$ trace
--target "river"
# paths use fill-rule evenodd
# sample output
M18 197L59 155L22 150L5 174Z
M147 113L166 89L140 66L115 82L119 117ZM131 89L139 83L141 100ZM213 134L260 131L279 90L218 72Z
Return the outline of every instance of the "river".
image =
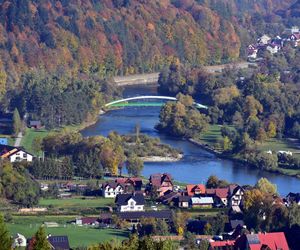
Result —
M171 144L171 146L182 150L184 154L183 159L177 162L166 162L156 163L146 162L142 174L147 177L154 173L162 173L166 172L171 173L174 179L181 182L190 183L205 183L207 179L210 175L215 175L232 183L237 183L243 185L254 185L260 177L265 177L277 185L278 191L281 195L285 195L291 192L300 192L300 179L259 170L247 167L229 160L221 159L210 153L187 141L174 138L158 133L154 128L158 121L160 107L127 107L123 109L110 111L100 116L98 122L82 131L83 136L108 135L110 131L116 131L121 134L133 133L136 124L140 124L141 132L150 136L159 137L163 143ZM130 97L140 95L157 95L156 86L128 86L124 91L124 97Z

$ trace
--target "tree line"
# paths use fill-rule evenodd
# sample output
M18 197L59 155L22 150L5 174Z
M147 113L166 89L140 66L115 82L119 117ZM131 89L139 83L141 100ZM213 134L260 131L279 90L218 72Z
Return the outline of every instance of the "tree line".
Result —
M84 121L93 119L99 114L99 110L109 98L118 93L115 88L99 78L93 78L85 79L78 76L71 77L60 75L56 73L52 74L47 74L42 71L38 71L25 74L22 78L22 88L8 92L10 102L9 106L11 110L17 109L22 117L26 114L28 114L27 120L39 120L45 127L50 129L73 124L79 124Z

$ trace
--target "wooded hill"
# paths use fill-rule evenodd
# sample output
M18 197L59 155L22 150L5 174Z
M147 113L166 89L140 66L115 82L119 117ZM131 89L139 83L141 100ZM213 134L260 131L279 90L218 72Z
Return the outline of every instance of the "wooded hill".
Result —
M140 0L105 0L101 1L91 0L18 0L8 1L0 0L0 94L3 95L7 89L15 88L18 84L21 74L33 68L44 68L50 71L57 71L72 74L80 72L87 73L96 73L101 77L119 74L129 74L141 72L150 72L159 70L175 56L182 62L193 65L220 63L237 59L244 50L241 45L253 37L254 28L251 14L262 15L280 9L284 9L296 1L265 0L249 1L227 0L154 0L150 1Z

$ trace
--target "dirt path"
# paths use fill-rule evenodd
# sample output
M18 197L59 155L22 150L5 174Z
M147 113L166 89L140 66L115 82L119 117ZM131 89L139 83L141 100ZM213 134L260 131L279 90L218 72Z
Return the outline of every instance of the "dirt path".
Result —
M14 144L15 147L19 147L21 143L22 137L23 137L22 132L19 132L17 136L16 140Z

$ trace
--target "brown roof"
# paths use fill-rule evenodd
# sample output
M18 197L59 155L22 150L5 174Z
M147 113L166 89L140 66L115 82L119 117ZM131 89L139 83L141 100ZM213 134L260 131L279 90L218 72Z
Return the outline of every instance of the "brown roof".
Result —
M229 189L227 188L217 188L216 191L216 196L220 198L227 198L229 193Z
M162 183L166 181L172 182L172 179L170 174L166 173L162 174L154 174L150 176L150 181L152 185L152 186L159 187L157 188L161 187Z
M229 194L229 188L212 188L210 189L206 189L206 194L209 195L214 195L220 198L227 198Z

